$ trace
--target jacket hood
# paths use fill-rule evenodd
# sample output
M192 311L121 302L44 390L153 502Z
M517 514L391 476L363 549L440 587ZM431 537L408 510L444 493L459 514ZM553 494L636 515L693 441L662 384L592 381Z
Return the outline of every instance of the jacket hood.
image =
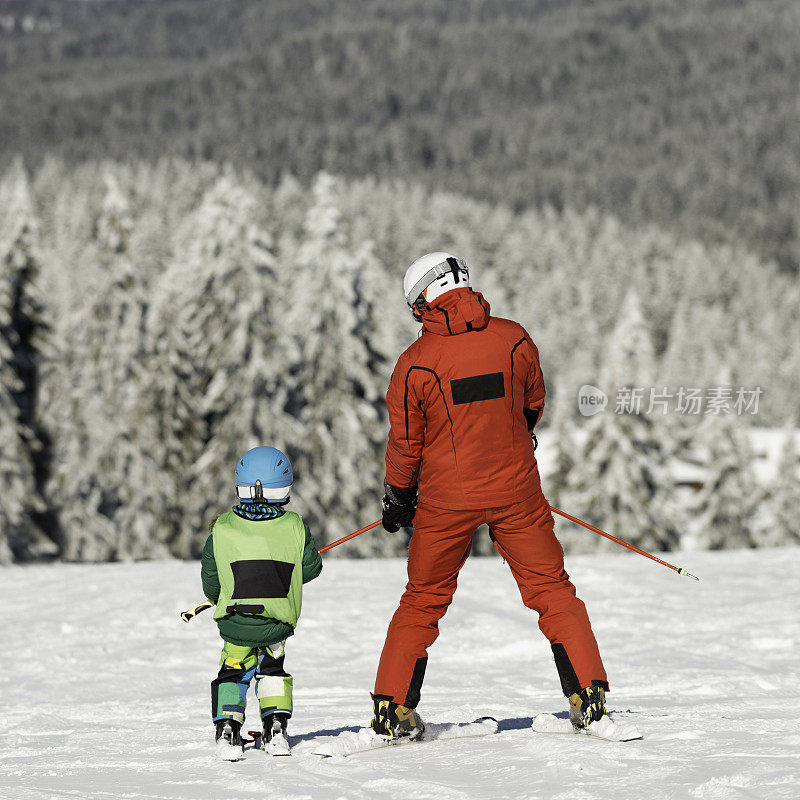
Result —
M470 331L481 330L487 326L490 316L490 305L479 292L475 292L470 288L465 287L451 290L424 307L422 326L423 330L440 335L454 335Z

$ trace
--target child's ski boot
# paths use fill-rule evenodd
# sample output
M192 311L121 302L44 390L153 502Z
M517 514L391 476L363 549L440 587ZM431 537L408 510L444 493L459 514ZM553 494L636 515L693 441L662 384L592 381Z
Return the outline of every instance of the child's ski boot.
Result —
M370 726L375 733L392 739L397 738L416 738L424 733L425 726L419 714L414 710L398 704L388 699L374 697L374 716Z
M276 713L267 715L263 719L263 739L265 752L271 756L290 756L291 752L288 741L287 734L287 726L289 715L284 713Z
M216 754L218 759L229 761L235 761L243 758L243 746L241 736L241 723L232 719L223 719L216 722Z

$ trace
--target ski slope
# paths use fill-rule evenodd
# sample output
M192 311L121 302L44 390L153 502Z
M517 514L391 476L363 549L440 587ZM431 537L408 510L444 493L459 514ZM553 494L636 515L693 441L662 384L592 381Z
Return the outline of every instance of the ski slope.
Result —
M568 557L567 566L589 610L611 680L610 709L640 727L646 739L618 745L583 736L536 734L530 728L533 715L566 709L548 645L538 630L534 614L523 607L507 568L499 559L469 560L432 652L419 711L429 723L466 722L489 713L499 719L499 734L382 749L345 758L319 759L310 752L328 737L362 726L371 716L369 692L387 624L404 584L404 562L328 559L321 577L307 587L302 622L287 646L287 668L295 677L295 713L289 732L295 756L271 762L258 750L237 764L214 761L209 682L216 675L220 643L209 612L183 624L178 613L202 599L197 562L9 567L0 570L3 714L0 723L0 797L18 800L83 798L202 799L396 798L455 800L466 798L616 798L796 798L800 779L800 732L797 721L800 678L800 549L679 554L675 559L702 578L699 584L627 553ZM251 695L249 726L257 727L257 707Z

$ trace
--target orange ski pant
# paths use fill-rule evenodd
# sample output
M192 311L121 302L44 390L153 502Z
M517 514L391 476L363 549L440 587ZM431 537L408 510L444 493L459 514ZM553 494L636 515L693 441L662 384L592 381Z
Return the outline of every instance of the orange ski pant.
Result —
M438 624L451 602L456 589L458 573L468 557L474 532L480 524L488 524L495 548L510 567L525 605L538 613L540 629L550 642L564 693L568 696L592 684L608 687L606 675L586 610L565 570L562 547L555 536L553 516L541 490L528 499L503 508L458 511L436 508L420 503L414 517L414 531L409 547L408 584L389 626L376 677L374 695L414 709L418 703L427 660L427 651L439 635Z

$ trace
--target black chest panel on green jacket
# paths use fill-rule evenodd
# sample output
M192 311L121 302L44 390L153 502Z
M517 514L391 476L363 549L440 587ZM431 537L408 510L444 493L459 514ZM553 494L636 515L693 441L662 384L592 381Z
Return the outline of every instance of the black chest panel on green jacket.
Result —
M234 580L234 588L230 599L238 599L259 597L264 598L286 598L289 593L292 575L295 565L287 562L268 559L235 561L231 563Z

